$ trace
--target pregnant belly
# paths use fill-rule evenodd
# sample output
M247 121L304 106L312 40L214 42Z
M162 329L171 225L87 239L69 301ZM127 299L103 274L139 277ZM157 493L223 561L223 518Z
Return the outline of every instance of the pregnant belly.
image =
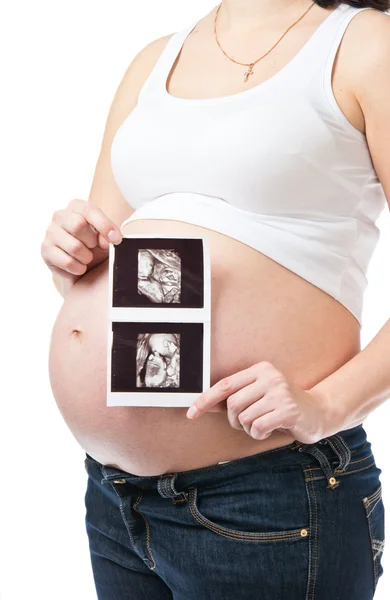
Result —
M49 352L49 373L52 390L59 409L72 434L86 452L103 464L114 466L137 475L154 475L166 472L198 468L224 460L238 458L290 443L294 438L287 433L275 432L266 440L255 440L244 432L231 428L225 412L207 413L193 422L185 417L187 408L159 407L106 407L106 398L108 259L79 279L65 299L53 327ZM181 222L164 220L140 220L129 222L123 229L124 233L155 233L205 235L209 237L211 261L211 386L222 378L263 360L270 361L295 383L305 388L312 386L338 368L360 350L358 323L345 307L327 294L267 257L243 244L213 231Z

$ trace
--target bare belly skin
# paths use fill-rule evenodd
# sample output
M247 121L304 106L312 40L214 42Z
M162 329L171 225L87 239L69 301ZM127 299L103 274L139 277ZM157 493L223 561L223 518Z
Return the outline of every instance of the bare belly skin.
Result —
M255 440L244 432L231 428L225 412L207 413L195 421L186 418L187 408L155 407L106 407L106 396L108 259L78 280L64 301L53 327L49 352L49 375L54 398L68 427L83 449L102 464L114 466L136 475L154 475L203 467L225 460L240 458L290 443L294 438L286 433L275 432L266 440ZM360 351L360 327L354 316L340 303L323 291L256 250L222 234L190 224L166 220L137 220L129 223L121 230L125 233L165 233L209 236L212 280L211 297L211 386L222 378L263 360L270 361L292 381L306 390L337 369Z

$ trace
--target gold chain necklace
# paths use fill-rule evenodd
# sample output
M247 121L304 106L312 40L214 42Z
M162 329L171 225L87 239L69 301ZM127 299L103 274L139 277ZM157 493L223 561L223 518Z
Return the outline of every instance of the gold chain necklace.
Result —
M234 63L249 67L249 68L245 73L244 83L248 81L249 76L253 74L253 66L263 58L268 55L283 38L291 28L299 22L308 12L315 5L314 1L309 7L302 15L301 17L291 25L288 28L275 44L271 47L269 51L255 61L250 63L242 63L233 59L224 51L219 42L217 35L216 28L217 16L222 4L219 5L215 15L214 24L214 32L216 41L219 47L226 57Z

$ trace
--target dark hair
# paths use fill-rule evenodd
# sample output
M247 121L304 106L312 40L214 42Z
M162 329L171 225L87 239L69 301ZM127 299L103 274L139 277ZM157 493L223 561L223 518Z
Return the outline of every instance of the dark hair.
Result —
M346 0L342 2L339 2L339 0L314 0L314 2L322 8L326 8L340 4L347 4L351 6L356 8L371 7L381 11L386 11L390 10L390 0Z

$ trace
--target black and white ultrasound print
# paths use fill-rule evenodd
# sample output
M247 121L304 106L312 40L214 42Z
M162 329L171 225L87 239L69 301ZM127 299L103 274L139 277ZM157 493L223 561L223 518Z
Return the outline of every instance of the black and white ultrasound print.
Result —
M145 248L138 250L138 294L146 296L152 302L157 304L166 303L180 303L181 291L181 259L179 253L173 249Z
M167 388L171 387L178 388L180 385L180 333L142 333L137 335L137 354L136 358L137 366L137 372L136 383L137 387L148 388Z
M210 387L210 352L211 288L209 236L161 235L148 235L128 234L123 236L121 244L110 246L109 261L107 375L107 406L189 406L204 391Z
M187 394L199 394L203 392L204 375L208 376L208 362L204 361L205 347L204 340L209 334L208 324L201 323L127 322L114 320L111 324L112 343L110 350L110 405L147 405L153 399L153 405L170 406L184 406L179 401ZM204 362L206 370L204 374Z
M115 246L112 253L112 307L134 308L139 307L176 309L188 308L207 309L204 303L205 295L208 291L205 287L205 261L203 240L199 238L170 237L156 237L124 236L121 243Z

